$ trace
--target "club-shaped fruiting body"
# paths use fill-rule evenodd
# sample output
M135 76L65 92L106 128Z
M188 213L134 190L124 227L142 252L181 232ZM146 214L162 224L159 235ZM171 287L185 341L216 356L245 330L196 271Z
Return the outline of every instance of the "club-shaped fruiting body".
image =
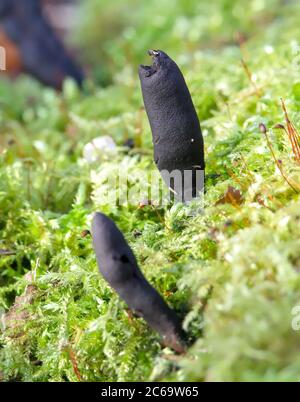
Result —
M167 54L160 50L149 50L148 53L153 59L153 64L149 66L140 65L139 70L139 75L145 108L147 113L152 132L154 151L154 160L165 181L170 185L165 178L165 174L179 171L182 175L186 172L192 172L193 183L186 182L181 192L183 195L192 186L194 197L203 189L204 183L204 145L199 120L184 78L178 66Z
M81 86L84 77L81 70L68 54L66 50L43 14L40 0L8 0L0 0L0 22L4 32L7 36L17 47L21 57L23 70L32 75L46 85L61 89L63 82L66 77L71 77Z
M96 213L93 219L92 226L92 231L93 243L97 261L100 272L110 285L126 303L131 310L136 314L144 318L151 328L155 330L163 337L164 343L179 352L184 352L184 344L182 340L182 332L180 323L174 311L170 309L158 292L151 286L142 273L138 265L135 257L131 249L128 245L123 235L114 222L104 214L100 213Z

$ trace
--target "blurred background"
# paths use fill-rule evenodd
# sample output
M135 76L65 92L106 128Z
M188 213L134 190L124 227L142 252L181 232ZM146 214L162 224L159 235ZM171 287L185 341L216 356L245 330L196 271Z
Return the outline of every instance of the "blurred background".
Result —
M269 24L287 18L297 18L298 10L297 2L293 0L251 0L246 3L239 0L216 0L211 2L195 0L154 0L150 1L130 0L125 1L119 0L42 0L44 13L54 29L67 45L69 53L80 63L87 75L95 82L104 86L113 82L114 78L126 70L136 70L136 66L146 58L145 53L148 48L163 48L174 54L185 54L185 57L200 49L216 52L226 46L239 46L251 38L261 35ZM284 40L284 32L274 30L271 41ZM10 65L10 72L14 73L20 69L12 65L13 61ZM13 60L18 63L17 57L11 50ZM3 35L0 34L0 45L3 44ZM295 39L300 35L295 30Z

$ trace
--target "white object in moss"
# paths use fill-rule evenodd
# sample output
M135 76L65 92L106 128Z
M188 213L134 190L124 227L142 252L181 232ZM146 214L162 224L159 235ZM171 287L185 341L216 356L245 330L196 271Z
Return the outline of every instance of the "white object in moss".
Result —
M95 137L92 141L85 145L83 151L83 155L85 159L88 163L93 163L100 160L106 158L104 157L109 157L116 153L117 147L112 137L108 136L102 136L100 137Z

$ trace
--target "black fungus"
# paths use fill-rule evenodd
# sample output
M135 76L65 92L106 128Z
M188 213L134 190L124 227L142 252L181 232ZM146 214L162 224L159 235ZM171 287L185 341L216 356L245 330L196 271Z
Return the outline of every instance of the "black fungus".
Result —
M179 198L186 195L192 187L192 196L195 197L203 189L204 183L204 171L205 167L204 156L204 147L200 124L192 99L184 78L177 64L165 53L159 50L148 50L153 59L153 64L149 66L140 65L139 70L139 74L145 108L147 113L152 132L154 151L154 159L157 166L168 186L172 188L179 194ZM176 171L180 171L183 178L184 172L191 172L192 182L188 180L184 183L183 192L177 184L178 191L170 182L166 180L166 177Z
M81 70L72 59L68 53L43 14L42 8L39 0L28 0L24 1L16 0L0 0L0 21L2 29L10 40L17 46L21 58L23 70L32 75L46 85L51 86L57 89L61 89L63 81L67 77L71 77L81 86L83 79L83 74Z
M170 309L164 300L156 290L151 286L142 273L138 265L135 257L131 249L128 245L122 233L111 219L101 213L96 213L93 219L92 226L92 237L98 265L100 272L110 285L127 304L134 314L144 318L151 328L157 331L163 338L164 344L172 348L178 352L184 352L184 347L183 335L180 323L174 311Z

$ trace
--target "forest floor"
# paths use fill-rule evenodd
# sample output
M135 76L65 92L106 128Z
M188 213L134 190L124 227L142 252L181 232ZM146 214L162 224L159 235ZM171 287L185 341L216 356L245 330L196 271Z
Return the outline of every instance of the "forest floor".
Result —
M100 21L92 18L92 5L87 14L90 30L81 39L96 52L84 55L94 66L93 77L106 76L111 85L103 87L91 78L82 93L68 80L61 94L41 87L33 80L23 77L12 83L6 80L0 80L0 305L2 314L0 340L0 372L3 380L36 381L145 381L150 380L241 381L298 380L300 370L299 344L300 333L297 329L297 308L300 304L300 160L299 146L300 64L299 1L249 0L245 14L244 2L223 0L203 5L198 1L176 2L156 0L125 16L132 24L131 29L120 26L118 16L123 15L121 2L115 2L103 13ZM109 192L102 175L120 167L132 186L136 181L138 171L154 168L150 127L144 111L137 73L138 64L147 61L146 50L151 47L164 49L180 65L188 83L201 122L205 143L207 177L203 211L199 214L200 199L189 206L178 204L164 206L146 205L142 208L139 202L121 205L103 201L103 193ZM89 234L91 215L99 210L113 218L122 230L135 253L144 274L177 312L190 339L190 347L185 355L178 355L161 345L159 336L150 330L143 320L131 317L124 304L99 274ZM100 136L109 136L117 143L113 154L102 149L94 162L83 153L87 143ZM110 38L105 28L114 26L115 36ZM124 145L129 139L134 143L133 149ZM95 33L98 26L106 32Z

